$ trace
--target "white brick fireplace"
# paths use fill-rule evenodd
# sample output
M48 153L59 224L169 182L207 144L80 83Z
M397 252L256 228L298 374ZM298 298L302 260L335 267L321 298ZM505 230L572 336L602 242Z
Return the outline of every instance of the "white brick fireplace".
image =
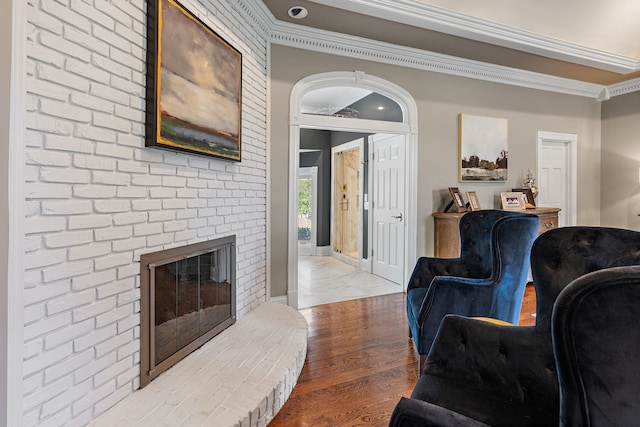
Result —
M25 219L23 425L85 425L139 388L140 338L140 254L235 234L237 238L237 310L238 320L266 301L266 137L267 37L263 25L240 0L184 0L180 2L243 54L242 119L242 162L238 163L194 155L144 148L144 136L146 27L145 0L27 0L26 113Z

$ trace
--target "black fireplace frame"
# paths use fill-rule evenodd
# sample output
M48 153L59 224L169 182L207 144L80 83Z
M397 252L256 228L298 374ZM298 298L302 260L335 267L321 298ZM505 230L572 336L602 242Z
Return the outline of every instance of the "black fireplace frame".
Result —
M228 327L236 322L236 237L234 235L141 255L140 259L141 271L141 308L140 319L141 325L140 340L140 388L146 386L155 378ZM155 286L153 282L155 268L177 261L210 253L225 248L230 248L230 278L231 316L218 324L212 329L183 347L161 362L156 364L154 358L154 340L155 316L152 309L155 305Z

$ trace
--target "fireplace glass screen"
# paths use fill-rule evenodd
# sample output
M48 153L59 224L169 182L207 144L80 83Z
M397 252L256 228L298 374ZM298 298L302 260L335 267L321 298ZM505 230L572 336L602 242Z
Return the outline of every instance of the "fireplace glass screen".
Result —
M142 315L148 319L142 322L142 331L147 333L148 349L144 350L145 342L144 338L142 356L148 359L148 367L143 368L141 384L145 385L152 378L235 321L235 276L234 272L235 258L235 244L225 241L222 245L218 239L212 248L203 249L198 247L195 254L175 253L177 248L169 250L169 257L152 262L141 256L141 261L146 261L148 276L148 292L143 289ZM151 377L144 382L145 371ZM143 298L148 293L148 302ZM144 313L146 307L150 313Z

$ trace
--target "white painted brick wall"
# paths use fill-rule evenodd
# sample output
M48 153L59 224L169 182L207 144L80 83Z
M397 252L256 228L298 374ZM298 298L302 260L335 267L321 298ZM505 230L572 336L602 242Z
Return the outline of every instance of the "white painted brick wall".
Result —
M182 0L184 5L243 54L243 118L241 163L144 147L146 0L88 0L82 1L28 0L28 40L26 112L25 231L24 426L84 426L139 387L140 318L139 257L144 253L235 234L237 245L237 310L239 318L266 300L266 36L240 0Z

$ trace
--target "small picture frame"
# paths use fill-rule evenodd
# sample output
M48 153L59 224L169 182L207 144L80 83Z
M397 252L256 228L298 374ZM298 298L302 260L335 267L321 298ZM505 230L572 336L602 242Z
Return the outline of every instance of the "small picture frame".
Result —
M481 210L480 204L477 198L476 192L474 191L467 191L466 194L467 194L467 198L469 202L469 209L472 211L476 211Z
M465 203L462 195L458 187L449 187L448 189L452 199L452 203L458 213L465 212L467 211L466 203Z
M526 210L524 196L522 192L501 192L502 210Z
M513 192L522 192L524 196L525 203L525 207L528 209L532 209L536 207L535 202L535 201L532 190L529 188L520 188L516 189L512 189Z

